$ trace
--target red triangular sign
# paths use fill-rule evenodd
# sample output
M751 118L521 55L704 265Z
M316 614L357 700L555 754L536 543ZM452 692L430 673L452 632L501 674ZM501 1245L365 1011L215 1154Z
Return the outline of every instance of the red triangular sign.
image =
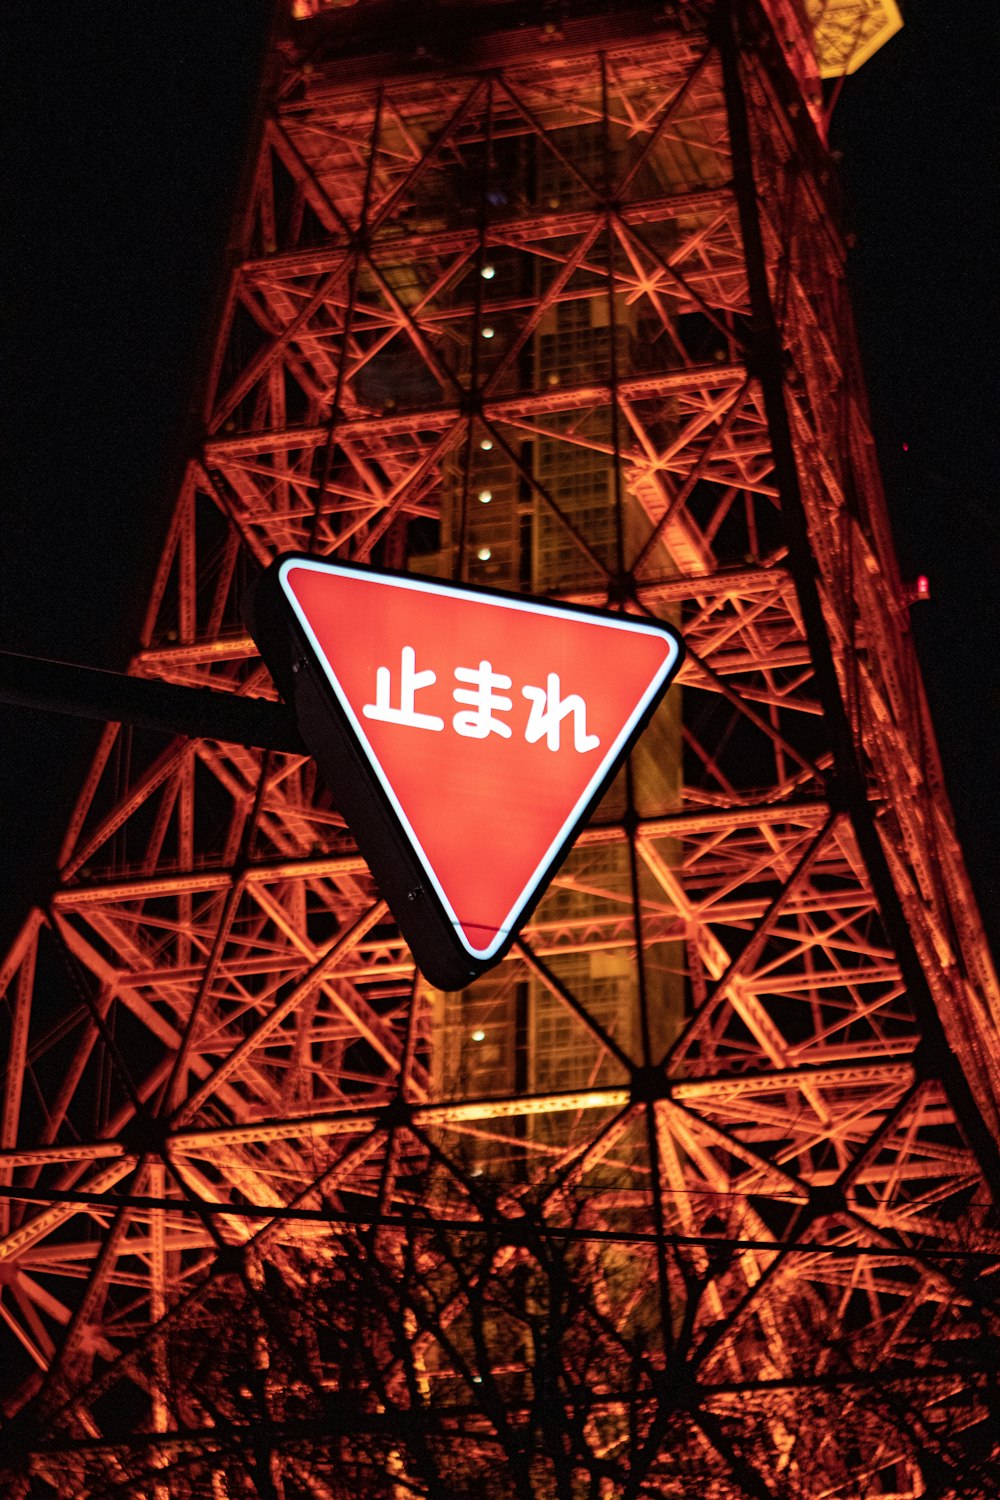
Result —
M630 740L680 664L681 642L669 627L622 614L612 614L293 556L277 570L281 587L373 771L395 812L465 951L474 962L486 965L507 944L591 802L613 773Z

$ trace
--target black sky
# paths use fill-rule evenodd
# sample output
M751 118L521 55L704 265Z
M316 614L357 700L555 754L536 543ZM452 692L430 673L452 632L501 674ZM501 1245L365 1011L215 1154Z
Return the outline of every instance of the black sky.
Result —
M267 0L55 0L6 8L0 68L8 130L2 352L8 422L0 561L0 647L118 668L127 660L184 454L188 418L219 278L268 9ZM1000 952L1000 757L995 746L1000 689L997 343L993 167L999 51L996 12L990 0L913 0L902 32L846 84L835 115L834 142L842 152L850 227L857 238L850 270L877 437L903 575L929 574L933 598L911 612L963 843L995 953ZM44 884L56 838L86 764L93 732L68 719L0 709L0 937Z
M833 142L843 153L842 169L855 245L849 268L875 432L903 578L928 574L933 597L911 610L911 620L962 842L995 957L1000 955L1000 757L996 741L1000 707L1000 447L998 443L998 370L996 162L1000 60L1000 11L988 0L916 0L905 7L905 28L848 82L834 116Z

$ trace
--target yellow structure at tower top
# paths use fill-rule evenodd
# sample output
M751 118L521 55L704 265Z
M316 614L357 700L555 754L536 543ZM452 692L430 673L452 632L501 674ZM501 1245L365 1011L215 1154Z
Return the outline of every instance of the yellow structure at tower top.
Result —
M892 37L902 26L903 22L896 0L803 0L805 10L814 29L814 44L820 76L830 78L853 73Z

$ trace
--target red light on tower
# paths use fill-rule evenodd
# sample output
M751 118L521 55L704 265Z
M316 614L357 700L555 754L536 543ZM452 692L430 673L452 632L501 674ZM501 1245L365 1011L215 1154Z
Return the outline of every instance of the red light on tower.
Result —
M904 605L908 607L918 602L922 602L930 599L931 595L929 579L927 575L922 574L904 588L902 597Z

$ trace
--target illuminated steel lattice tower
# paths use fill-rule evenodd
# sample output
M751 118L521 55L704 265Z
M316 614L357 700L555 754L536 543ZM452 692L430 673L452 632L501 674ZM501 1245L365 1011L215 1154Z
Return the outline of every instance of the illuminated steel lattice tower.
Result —
M887 529L851 331L809 31L792 3L362 4L285 19L270 59L261 138L205 404L203 443L189 461L131 672L251 697L273 692L242 621L245 591L276 552L295 548L650 613L680 625L689 646L681 681L504 964L460 996L434 993L419 977L329 795L302 754L109 727L66 834L58 883L2 963L6 1057L0 1147L0 1301L6 1429L0 1462L10 1496L277 1497L906 1497L996 1493L988 1351L996 1337L997 989L948 815ZM820 6L829 43L894 25L895 6Z

